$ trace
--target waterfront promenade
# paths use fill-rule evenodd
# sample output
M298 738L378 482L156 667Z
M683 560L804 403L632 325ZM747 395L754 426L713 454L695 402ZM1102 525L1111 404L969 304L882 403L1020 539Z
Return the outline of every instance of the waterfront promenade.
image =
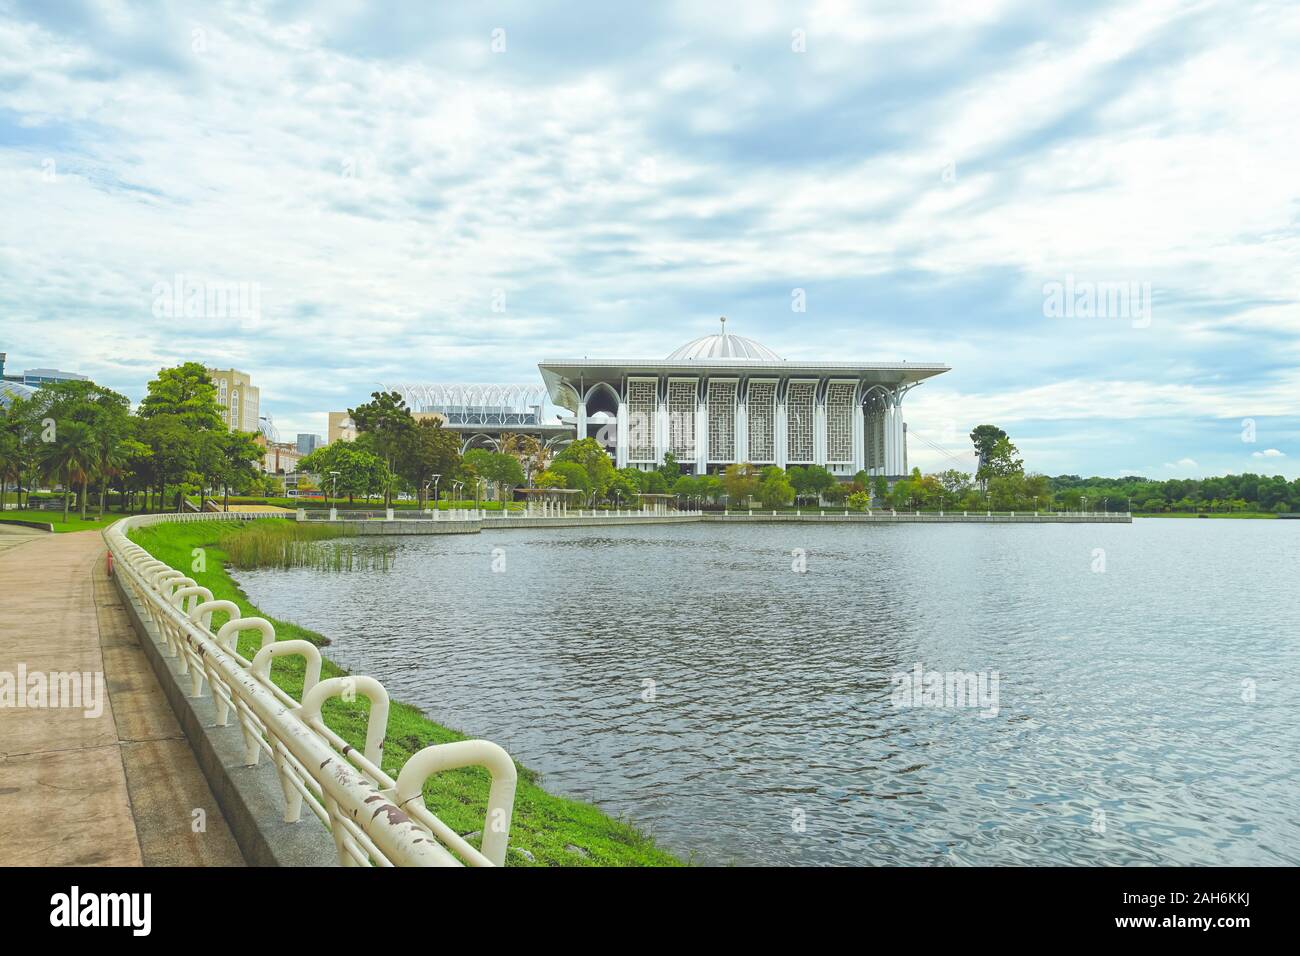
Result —
M592 527L632 525L706 523L722 524L769 523L881 525L908 524L1132 524L1132 514L1125 512L896 512L879 510L871 512L762 511L742 512L683 512L649 513L632 510L574 510L552 515L466 511L453 518L434 517L431 513L394 513L392 518L376 512L359 519L340 511L332 521L322 513L299 513L296 520L324 524L336 524L349 533L365 535L472 534L487 530Z
M77 706L0 706L0 866L49 865L242 865L243 860L190 747L124 613L118 592L106 574L104 541L98 531L53 534L0 526L0 675L47 677L75 672L101 680L102 695L83 694Z

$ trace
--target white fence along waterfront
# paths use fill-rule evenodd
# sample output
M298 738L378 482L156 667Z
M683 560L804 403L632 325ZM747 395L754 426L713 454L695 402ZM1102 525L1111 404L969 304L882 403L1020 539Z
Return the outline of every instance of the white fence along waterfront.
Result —
M129 530L162 522L216 521L292 514L244 512L168 514L127 517L104 530L114 573L159 630L161 653L177 660L180 673L190 678L189 697L213 696L219 726L238 727L243 734L246 766L256 766L264 755L272 760L284 793L283 821L298 822L304 803L331 832L341 865L454 866L500 866L505 862L517 780L515 765L505 750L490 741L472 740L429 746L411 756L394 780L380 767L390 700L380 681L358 675L320 681L321 655L315 645L301 640L277 641L273 626L263 618L243 618L234 602L213 599L211 591L158 559L126 537ZM429 810L423 798L423 785L432 774L469 766L484 766L491 776L481 849L476 849ZM357 752L323 722L320 706L331 697L350 699L358 693L371 701L365 750ZM307 659L302 701L295 700L269 679L272 658L294 654ZM260 647L251 661L237 653L237 635L248 629L260 633ZM215 632L209 626L216 612L225 612L231 618Z

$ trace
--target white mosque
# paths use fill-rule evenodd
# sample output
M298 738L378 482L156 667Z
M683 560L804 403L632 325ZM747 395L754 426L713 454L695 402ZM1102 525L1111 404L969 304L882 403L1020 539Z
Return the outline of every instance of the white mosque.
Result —
M719 331L688 342L663 359L555 360L538 363L551 403L572 413L572 426L579 437L596 437L609 447L619 467L653 468L671 452L687 473L716 473L737 461L780 466L817 464L844 478L863 470L893 479L908 473L906 433L902 403L905 394L925 380L949 370L944 364L897 362L786 361L762 344L727 331L724 317Z

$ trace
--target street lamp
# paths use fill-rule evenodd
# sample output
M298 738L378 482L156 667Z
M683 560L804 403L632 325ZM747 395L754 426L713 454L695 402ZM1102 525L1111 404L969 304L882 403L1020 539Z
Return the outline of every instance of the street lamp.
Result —
M328 474L331 474L333 487L332 492L332 497L336 502L338 498L337 491L337 479L340 473L337 471L332 471ZM326 502L327 510L331 507L330 503Z
M1086 496L1081 496L1081 514L1086 514L1086 506L1087 500Z

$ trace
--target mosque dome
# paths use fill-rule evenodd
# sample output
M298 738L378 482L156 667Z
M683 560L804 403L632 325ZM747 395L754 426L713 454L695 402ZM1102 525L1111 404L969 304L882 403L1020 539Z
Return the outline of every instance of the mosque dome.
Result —
M703 336L686 343L667 356L667 361L674 362L725 360L771 361L783 361L780 357L769 348L749 338L726 332L726 318L722 318L722 329L717 333Z

